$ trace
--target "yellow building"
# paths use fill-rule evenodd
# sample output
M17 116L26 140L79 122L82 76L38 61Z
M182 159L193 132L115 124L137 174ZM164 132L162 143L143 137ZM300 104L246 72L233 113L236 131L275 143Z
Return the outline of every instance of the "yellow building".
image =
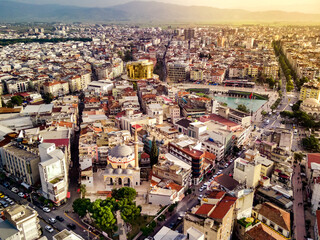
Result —
M203 70L199 69L192 69L190 72L190 80L196 81L201 80L203 80Z
M153 62L152 62L148 60L139 60L141 61L131 62L127 63L126 67L127 71L127 76L131 79L135 80L144 79L149 79L153 78Z
M313 98L319 101L320 99L320 83L315 81L311 81L306 83L301 87L300 94L300 95L299 99L303 101L304 100L308 98Z

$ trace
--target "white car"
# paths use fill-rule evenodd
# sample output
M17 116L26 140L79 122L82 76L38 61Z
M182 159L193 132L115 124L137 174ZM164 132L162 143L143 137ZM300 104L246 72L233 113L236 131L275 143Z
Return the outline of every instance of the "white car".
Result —
M222 170L219 170L217 173L217 175L220 175L222 172Z
M199 195L198 200L201 201L203 196L204 195Z
M49 222L52 224L56 223L56 219L54 218L49 218Z
M47 213L49 213L51 211L48 207L44 207L42 210Z
M14 186L11 190L12 192L17 193L20 191L15 187Z
M21 192L19 192L18 195L19 197L23 198L25 194Z
M48 225L46 225L45 228L48 232L52 233L54 231L53 228Z

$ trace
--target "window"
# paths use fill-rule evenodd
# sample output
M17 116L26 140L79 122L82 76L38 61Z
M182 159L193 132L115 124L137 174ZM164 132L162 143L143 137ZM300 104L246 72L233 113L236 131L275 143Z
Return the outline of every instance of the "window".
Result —
M270 227L274 229L275 227L276 226L272 223L270 223Z

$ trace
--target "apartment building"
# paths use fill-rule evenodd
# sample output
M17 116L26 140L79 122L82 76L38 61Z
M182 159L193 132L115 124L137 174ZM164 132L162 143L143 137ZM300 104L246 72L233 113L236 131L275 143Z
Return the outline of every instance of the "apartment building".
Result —
M17 143L13 143L15 144L10 144L3 147L1 156L7 172L8 172L13 176L19 179L25 183L29 185L33 185L39 182L40 178L38 165L40 161L40 158L37 153L37 150L28 147Z
M219 192L210 203L204 203L193 213L187 213L184 219L184 234L186 234L188 228L192 227L196 229L205 235L205 239L215 240L222 239L226 240L231 239L232 235L234 218L234 210L236 203L237 198Z
M39 164L39 170L41 182L42 190L42 195L46 198L52 201L57 205L59 205L66 200L68 191L68 178L67 174L68 170L66 164L65 155L60 149L56 149L56 145L53 143L43 143L39 145L39 152L41 161Z
M303 83L305 84L301 87L300 92L299 100L303 100L302 101L308 98L313 98L319 101L320 99L320 83L315 81L309 81L311 82Z
M183 63L168 63L167 70L168 68L168 75L167 75L169 83L170 82L182 82L186 80L187 76L188 68L187 64Z
M237 158L234 163L234 165L233 178L239 182L240 183L244 183L248 188L252 187L256 187L259 183L261 171L261 164L252 161L248 161L244 159L240 158Z
M40 222L37 211L28 206L24 205L14 205L4 210L3 214L6 219L19 231L21 240L32 240L39 239L42 233L41 232L41 227L39 223Z
M69 86L68 82L64 81L56 81L52 82L47 82L43 84L44 93L50 93L54 96L60 96L65 95L69 93Z

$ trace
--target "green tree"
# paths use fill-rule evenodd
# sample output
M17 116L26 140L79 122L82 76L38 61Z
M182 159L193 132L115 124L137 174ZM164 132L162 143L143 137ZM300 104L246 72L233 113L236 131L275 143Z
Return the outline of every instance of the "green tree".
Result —
M47 104L51 103L54 98L53 94L49 93L45 93L42 97L45 103Z
M104 231L112 230L115 224L116 224L116 220L114 214L109 206L101 206L101 202L104 200L98 199L96 201L91 204L89 210L91 214L91 216L94 220L97 225Z
M150 158L151 166L153 166L153 165L158 163L158 148L155 137L153 137L151 149L150 154Z
M303 160L303 153L299 152L300 153L296 152L294 154L294 160L300 162Z
M86 214L89 207L91 203L90 199L86 198L79 198L74 201L72 206L74 211L81 217L84 217Z
M11 97L11 103L14 105L21 106L23 102L23 98L20 96L19 95Z
M305 149L313 152L319 152L320 150L319 144L319 140L313 135L312 135L309 137L303 138L302 140L302 144Z
M137 207L135 203L132 202L127 199L123 199L119 201L118 202L118 207L120 210L122 219L126 222L133 222L136 218L136 217L140 215L140 208Z
M264 110L262 110L261 114L264 116L266 116L268 113Z
M81 184L80 187L80 193L82 198L86 198L85 197L87 191L86 188L86 185L85 184Z
M112 192L112 197L116 199L116 200L129 199L127 200L131 201L135 200L137 193L135 189L130 187L124 187L117 189L113 189Z
M237 110L244 112L249 113L250 111L244 104L240 104L237 106Z

